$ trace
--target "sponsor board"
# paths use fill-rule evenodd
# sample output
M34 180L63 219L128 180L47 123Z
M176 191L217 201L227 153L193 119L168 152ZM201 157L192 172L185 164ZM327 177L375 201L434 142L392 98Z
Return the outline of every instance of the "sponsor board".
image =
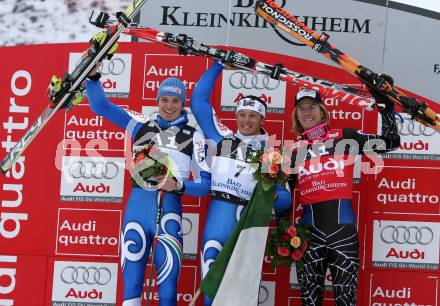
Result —
M185 259L195 260L197 255L199 251L198 241L199 225L199 213L182 213L182 224L183 246L183 255Z
M103 60L102 65L98 70L101 75L100 81L104 89L106 96L110 98L129 98L130 90L131 70L132 58L132 54L117 53L109 60ZM72 72L79 63L83 53L70 53L69 60L69 72Z
M410 119L410 115L403 113L398 113L402 118L403 122L398 118L396 118L399 134L401 138L401 143L398 149L389 153L383 155L384 158L417 160L440 160L440 134L433 129L425 126L415 121ZM378 126L378 130L381 131L381 117L379 114Z
M389 268L419 270L438 270L439 264L439 248L440 224L435 222L403 221L379 220L374 220L373 225L373 239L372 266L375 268Z
M291 55L293 51L296 56L319 62L329 63L329 61L314 53L302 43L282 31L273 28L262 18L255 14L255 8L256 0L236 0L224 2L188 1L169 0L159 3L153 4L147 9L142 9L139 23L148 24L154 28L173 33L185 33L206 44L218 44L269 51L278 54L284 54ZM377 59L382 58L382 46L377 46L378 42L384 42L383 23L385 19L385 14L383 8L358 2L348 3L338 0L332 5L323 5L317 0L295 3L284 0L277 3L285 9L298 15L299 20L317 32L325 32L336 37L340 48L349 47L353 54L361 54L366 47L376 43L376 48L369 53L364 64L374 70L378 69ZM345 4L344 13L339 8ZM354 40L362 42L358 44L352 44Z
M26 70L18 70L14 67L12 71L6 71L12 69L5 64L2 68L3 72L0 80L4 85L0 95L2 100L6 102L1 105L2 128L1 131L1 153L2 159L6 157L6 154L12 154L11 157L15 158L20 153L15 148L19 139L18 136L23 137L20 143L19 147L23 147L23 139L28 139L31 131L41 126L41 120L37 120L23 136L20 130L27 130L29 126L30 100L34 99L31 92L33 83L32 74ZM1 184L2 189L1 196L0 233L0 237L10 240L20 241L17 239L13 239L19 236L21 227L29 217L28 209L26 203L27 198L23 194L23 190L29 188L31 184L26 184L23 180L27 171L26 157L23 153L5 174L5 178L2 177ZM19 65L24 65L22 60ZM23 52L23 55L28 54Z
M369 277L369 286L368 305L371 306L394 305L407 305L430 306L438 305L438 297L436 293L439 283L438 275L420 274L408 272L373 271Z
M118 257L119 253L119 241L122 211L116 210L100 210L78 209L63 209L58 210L57 240L56 247L56 254L61 255L105 256L112 257Z
M60 261L54 261L54 270L51 306L81 306L85 305L104 306L112 306L116 305L116 297L118 273L118 264L114 263L90 262Z
M336 95L334 96L323 96L323 103L329 112L330 118L330 126L334 129L345 128L350 127L359 130L363 130L364 126L364 121L367 116L370 112L366 110L352 105L342 100Z
M222 75L221 106L221 111L226 112L235 112L237 107L238 101L243 97L249 95L253 95L262 99L267 104L267 113L274 113L281 114L285 112L286 90L286 83L282 81L270 78L269 76L264 74L242 70L224 70Z
M98 158L71 156L63 156L62 165L60 195L61 201L78 202L98 202L121 203L123 198L125 162L123 158L116 158L104 157Z
M72 110L65 113L65 122L63 147L64 149L92 151L92 154L97 154L97 151L125 151L126 146L126 132L113 124L108 120L94 113L87 104L79 104ZM126 108L123 104L121 107ZM99 149L95 149L97 145Z
M398 213L404 213L418 215L440 215L440 191L437 187L438 185L436 181L428 178L433 178L438 176L440 172L440 168L387 166L377 169L378 174L370 178L371 182L369 185L370 192L368 194L369 198L367 201L372 209L383 212Z
M206 69L207 61L205 57L191 56L184 56L165 54L145 54L144 73L142 96L143 100L152 100L156 101L158 90L161 82L168 77L174 77L180 79L185 85L187 90L186 94L187 102L190 98L195 85L205 70Z

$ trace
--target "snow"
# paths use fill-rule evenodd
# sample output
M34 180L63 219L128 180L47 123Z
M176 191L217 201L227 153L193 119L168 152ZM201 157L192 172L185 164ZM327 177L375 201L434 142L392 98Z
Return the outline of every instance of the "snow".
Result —
M0 46L9 46L25 44L32 44L78 42L87 42L94 34L100 30L92 25L88 22L90 14L94 10L104 11L108 13L112 13L123 10L132 1L126 0L115 1L113 0L24 0L0 0Z

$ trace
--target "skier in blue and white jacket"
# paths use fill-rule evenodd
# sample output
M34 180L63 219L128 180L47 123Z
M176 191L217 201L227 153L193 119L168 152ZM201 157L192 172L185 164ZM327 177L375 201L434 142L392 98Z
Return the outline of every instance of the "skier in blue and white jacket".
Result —
M200 180L188 180L192 162L196 161L199 171L205 158L204 153L204 136L188 124L187 113L184 109L186 98L186 87L178 78L168 78L161 83L157 96L159 114L155 120L150 119L145 122L136 121L127 111L109 101L106 97L99 81L99 75L92 73L86 83L87 96L92 110L128 132L133 139L135 147L141 147L148 144L153 144L170 157L171 162L171 171L175 177L165 177L161 187L165 192L162 199L162 212L160 218L156 251L154 260L157 273L157 281L159 296L159 306L177 306L177 283L181 266L183 244L182 233L182 218L181 195L201 196L209 192L210 179L208 171L200 171ZM150 247L153 242L156 230L156 220L158 212L159 192L156 188L145 188L149 186L133 186L124 213L121 237L121 261L124 285L123 294L123 306L140 306L141 304L146 265L148 260Z
M262 149L268 136L262 128L266 112L266 105L262 100L254 96L246 96L239 101L236 113L237 132L226 136L219 132L219 124L213 116L213 110L209 101L216 80L223 68L222 64L214 62L212 66L204 73L198 82L192 95L190 105L193 113L207 140L211 142L209 155L211 176L211 199L208 210L202 241L201 259L202 277L204 277L220 252L239 219L243 209L248 202L257 183L253 176L254 169L251 167L249 159L253 152ZM275 210L285 210L291 207L291 198L290 193L287 189L277 186L274 206ZM205 305L211 305L212 301L205 295Z

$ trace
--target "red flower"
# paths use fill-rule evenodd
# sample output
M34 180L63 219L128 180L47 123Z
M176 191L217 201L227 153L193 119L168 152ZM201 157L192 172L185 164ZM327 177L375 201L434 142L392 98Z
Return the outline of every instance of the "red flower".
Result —
M292 225L287 228L286 229L286 233L287 233L292 237L296 236L297 234L297 230L295 226Z
M269 169L270 176L272 177L276 177L280 169L279 165L277 164L272 164Z
M142 152L140 152L135 156L134 163L137 163L141 161L146 157L144 153Z
M286 257L290 255L290 250L288 248L281 246L280 245L277 249L277 253L282 257Z
M292 253L291 258L295 261L296 261L300 260L303 255L303 253L298 250L297 250L293 252Z
M286 242L290 241L291 237L287 234L285 233L283 234L282 234L280 239L281 239L282 242Z

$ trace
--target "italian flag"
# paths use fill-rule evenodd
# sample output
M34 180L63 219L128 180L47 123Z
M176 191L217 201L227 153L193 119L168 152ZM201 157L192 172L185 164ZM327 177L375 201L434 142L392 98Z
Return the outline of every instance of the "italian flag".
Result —
M274 197L274 188L266 190L258 183L247 206L243 212L241 217L237 225L218 256L203 280L201 284L201 290L213 300L213 306L252 306L258 304L258 298L261 273L265 250L266 242L273 205Z

